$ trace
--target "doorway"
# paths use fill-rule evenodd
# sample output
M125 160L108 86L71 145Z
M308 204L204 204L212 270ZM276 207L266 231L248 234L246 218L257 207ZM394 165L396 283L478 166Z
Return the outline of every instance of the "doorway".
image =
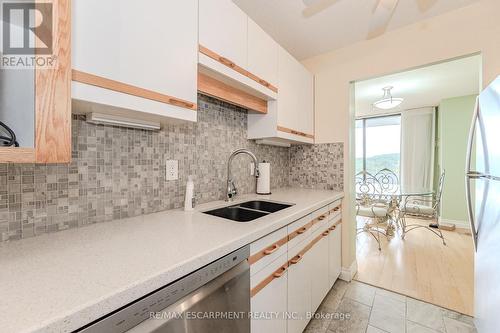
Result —
M397 73L355 82L355 122L354 126L356 215L357 226L356 251L358 270L355 280L411 297L468 315L473 315L473 245L468 229L465 207L465 191L463 178L468 132L476 98L479 93L481 66L481 55L474 55ZM364 182L373 193L369 195L360 190ZM382 109L374 105L382 101L389 102Z

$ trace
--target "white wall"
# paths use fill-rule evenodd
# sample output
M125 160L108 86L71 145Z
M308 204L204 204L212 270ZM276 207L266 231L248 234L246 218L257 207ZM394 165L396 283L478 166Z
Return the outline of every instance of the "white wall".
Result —
M482 81L484 86L493 80L500 72L500 0L482 0L477 3L385 34L378 38L357 43L347 47L304 60L303 62L315 75L315 134L317 143L338 142L345 142L345 182L344 186L347 200L344 204L345 222L354 221L354 215L352 207L353 195L350 190L353 186L351 171L353 164L353 135L349 135L354 116L350 96L350 82L380 76L450 59L480 52L483 57L483 73ZM355 223L345 223L343 230L343 266L348 267L355 259Z

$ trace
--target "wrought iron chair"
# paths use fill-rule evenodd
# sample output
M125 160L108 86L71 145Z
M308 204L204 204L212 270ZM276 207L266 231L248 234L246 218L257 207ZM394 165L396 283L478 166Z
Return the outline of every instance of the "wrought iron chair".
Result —
M384 168L376 173L375 177L380 184L383 193L387 194L388 198L392 207L392 211L395 213L396 209L399 208L399 201L397 196L390 196L398 193L400 189L400 185L399 178L396 173L391 170L387 168ZM397 214L394 218L396 226L400 227L399 214Z
M398 176L391 170L387 168L385 168L375 173L375 177L380 184L381 187L383 192L393 194L399 191L400 185Z
M390 199L383 195L382 187L378 180L372 175L366 171L362 171L356 175L355 191L356 189L356 215L368 218L367 221L363 227L357 229L357 234L364 232L369 232L378 243L379 252L381 250L380 237L381 233L387 237L387 229L381 229L385 226L386 228L391 216L391 210Z
M444 170L440 177L437 192L433 194L425 195L411 195L406 197L403 204L400 208L400 220L402 223L402 239L404 239L407 233L412 230L420 228L424 228L432 232L441 239L444 245L446 245L445 239L439 225L440 207L444 184L445 176ZM406 219L407 216L433 221L435 221L429 225L413 224L407 224Z

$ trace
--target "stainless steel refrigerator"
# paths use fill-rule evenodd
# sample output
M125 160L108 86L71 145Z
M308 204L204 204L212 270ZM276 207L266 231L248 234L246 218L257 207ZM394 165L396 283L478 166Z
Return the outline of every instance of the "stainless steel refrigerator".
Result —
M469 136L466 171L466 189L470 224L475 248L475 317L478 332L483 333L498 332L500 328L500 76L487 87L478 97Z

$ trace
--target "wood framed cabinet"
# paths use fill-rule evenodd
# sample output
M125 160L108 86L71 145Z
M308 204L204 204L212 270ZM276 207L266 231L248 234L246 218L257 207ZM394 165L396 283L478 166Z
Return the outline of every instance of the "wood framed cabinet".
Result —
M280 143L314 143L314 127L313 76L310 72L283 48L279 46L278 59L278 83L279 87L277 99L273 101L268 101L268 113L264 115L256 114L249 114L248 123L248 139L265 139L268 141Z
M249 260L251 276L251 311L255 314L274 314L273 318L253 317L251 323L251 332L266 333L284 332L291 333L299 333L303 331L311 318L310 314L316 311L340 274L341 241L340 234L341 213L339 200L321 208L258 240L250 245L251 253Z
M38 61L34 67L21 69L7 68L0 69L0 120L14 131L20 147L6 147L0 146L0 163L68 163L71 159L71 97L70 93L71 75L71 0L53 0L52 7L52 55L46 55L33 51L33 56L48 57L56 60L52 66L40 66Z
M72 72L72 90L75 111L84 113L92 111L122 115L148 120L153 119L178 119L196 122L197 98L198 16L198 0L188 0L175 2L156 0L139 1L129 0L73 0L72 21L73 43Z

